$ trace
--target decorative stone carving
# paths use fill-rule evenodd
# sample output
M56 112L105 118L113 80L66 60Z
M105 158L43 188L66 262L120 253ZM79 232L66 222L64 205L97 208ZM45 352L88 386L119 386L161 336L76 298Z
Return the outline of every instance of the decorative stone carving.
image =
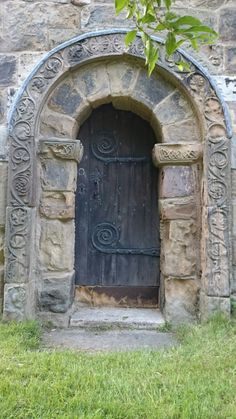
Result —
M52 158L52 156L62 159L76 160L78 164L81 160L83 155L83 146L79 140L73 141L75 140L68 140L52 138L47 140L40 140L39 153L43 155L44 158Z
M25 319L26 305L27 304L26 291L25 287L20 285L5 285L4 300L4 319L11 320L21 321Z
M31 254L28 245L34 246L34 242L30 241L30 233L33 229L32 214L32 208L35 204L34 189L36 172L34 167L35 163L35 136L38 118L44 102L53 88L54 83L68 70L87 60L111 56L132 56L144 58L142 41L138 39L127 49L124 42L124 32L84 36L61 48L59 52L53 52L35 71L16 103L11 119L10 140L9 180L7 224L7 252L6 281L12 285L5 286L5 312L9 318L25 318L24 309L27 299L24 287L14 285L15 282L24 282L28 280ZM203 108L203 125L207 128L206 146L209 155L204 155L204 168L207 180L206 185L206 194L208 201L203 203L204 211L208 211L207 206L213 207L209 210L209 225L206 225L206 234L209 238L206 254L206 276L205 291L209 296L228 295L229 271L229 225L230 221L229 206L229 187L230 183L229 170L230 165L229 154L229 142L225 135L225 123L215 95L209 82L204 74L190 61L192 74L180 73L174 62L166 58L165 54L161 51L159 64L181 82L195 102ZM54 160L61 163L73 159L77 161L82 157L81 149L74 145L66 145L45 141L43 150L44 160L49 162ZM180 164L187 165L197 162L201 157L201 150L183 151L174 151L167 153L161 144L162 154L158 158L162 164L176 165ZM50 261L50 256L47 249L44 255L54 271L54 263L59 263L64 252L62 248L56 256L56 261ZM178 51L178 57L182 60L189 60ZM150 113L154 112L147 100L146 105ZM72 269L70 260L70 267L64 266L58 269ZM62 235L61 239L66 240L69 234ZM208 303L207 310L211 311L212 304ZM229 299L225 298L227 308ZM61 247L58 242L55 247ZM49 239L51 233L48 229Z
M189 165L197 162L201 159L202 155L202 149L201 145L197 144L155 144L153 151L153 161L156 167L161 166L167 165L172 166L181 165L181 166L185 165Z
M5 282L23 283L29 281L30 256L30 252L32 229L32 209L23 207L15 207L13 208L7 208L7 220L8 222L7 226L6 247L6 263Z
M210 208L208 211L209 235L208 246L207 246L209 258L210 258L209 262L208 280L205 286L207 290L207 295L214 296L225 297L229 296L229 281L228 279L230 274L228 261L229 257L229 248L225 245L228 241L228 235L227 231L228 225L228 213L227 209L217 208Z
M11 122L10 139L11 148L9 164L10 169L9 171L10 199L9 206L30 206L34 204L34 183L33 179L34 175L34 138L35 120L38 110L38 104L35 98L35 89L40 96L47 87L59 73L63 65L59 53L54 56L49 58L38 71L39 75L36 79L36 85L34 77L29 83L29 86L17 103Z

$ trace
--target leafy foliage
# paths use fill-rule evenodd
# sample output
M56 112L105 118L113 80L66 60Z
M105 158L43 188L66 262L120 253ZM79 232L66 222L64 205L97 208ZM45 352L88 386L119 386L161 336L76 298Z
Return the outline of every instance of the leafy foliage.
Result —
M152 39L151 35L164 34L165 46L165 50L168 57L172 56L177 49L185 43L190 44L194 50L198 50L200 44L210 44L214 43L218 35L212 28L203 24L200 19L192 16L180 16L171 10L175 0L115 0L116 13L118 14L125 10L127 11L127 19L133 20L134 24L134 29L127 33L125 40L127 46L133 42L138 32L140 33L143 42L146 59L146 63L149 75L151 74L159 57L159 47ZM188 69L186 62L177 62L179 69L184 70Z

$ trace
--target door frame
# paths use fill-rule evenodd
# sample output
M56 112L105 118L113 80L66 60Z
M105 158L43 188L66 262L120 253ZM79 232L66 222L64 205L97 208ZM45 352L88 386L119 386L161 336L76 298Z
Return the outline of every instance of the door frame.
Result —
M115 106L131 109L149 121L157 132L162 132L162 141L167 142L172 135L177 136L176 125L171 133L171 126L160 121L166 113L155 114L157 88L159 81L172 83L174 90L187 101L191 122L198 131L198 139L203 152L200 188L204 185L200 211L201 238L200 282L184 278L163 280L163 305L167 318L175 320L176 316L176 306L172 300L173 290L178 291L178 321L195 318L200 314L206 318L216 310L230 314L231 251L230 228L231 213L230 198L230 139L232 135L229 115L225 104L213 80L203 68L185 52L179 50L178 55L190 64L191 74L183 73L162 54L152 78L143 78L143 91L133 89L133 84L128 91L118 81L128 83L133 74L139 75L144 62L144 52L139 37L127 51L124 42L125 30L117 29L84 34L65 43L51 51L36 67L21 88L11 110L9 129L9 172L5 251L6 261L4 299L4 318L20 320L38 317L50 319L55 323L67 322L70 315L70 307L73 300L73 264L70 259L67 266L51 270L49 257L46 251L42 254L40 234L44 230L45 237L49 228L56 232L59 226L61 236L65 242L69 232L73 238L73 200L69 194L73 188L73 173L82 153L81 145L75 140L79 125L87 118L92 108L112 100ZM54 204L43 205L41 191L47 187L41 177L43 159L45 164L47 158L60 160L61 170L69 170L64 200L66 204L61 213ZM154 151L154 160L158 165L177 166L182 164L188 166L196 163L196 154L191 149L191 140L194 133L189 129L189 150L187 154L180 140L167 149L158 144ZM82 77L83 67L87 72L95 63L100 63L102 68L96 77L95 89L90 101L78 94L74 95L70 77L72 73ZM112 79L110 86L104 86L104 79L108 61L116 58L116 75L121 71L119 64L130 67L126 79L119 78ZM60 295L62 304L45 306L45 295L49 296L54 293ZM178 108L173 100L169 108L169 115L175 115ZM59 91L61 100L52 108L51 95L58 96ZM200 306L195 307L197 295L200 291ZM67 98L62 92L67 80ZM66 213L67 222L62 225L61 220ZM162 48L160 39L153 38ZM42 215L47 218L42 226ZM85 82L85 87L89 88L89 81ZM176 147L181 149L176 155ZM68 296L63 303L64 294Z

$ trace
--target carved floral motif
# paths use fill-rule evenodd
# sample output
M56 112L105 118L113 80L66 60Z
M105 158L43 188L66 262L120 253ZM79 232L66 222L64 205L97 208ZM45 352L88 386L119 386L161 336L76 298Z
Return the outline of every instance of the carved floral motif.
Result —
M41 141L40 146L40 153L44 155L44 157L52 158L51 157L51 155L63 159L75 160L79 163L81 161L83 154L83 148L82 144L79 140L75 141L71 140L66 140L68 141L58 139L58 140L53 139L55 140L49 140Z
M6 282L10 282L14 283L21 282L27 282L29 274L29 262L30 254L29 250L30 242L31 218L31 209L20 207L13 208L8 208L8 219L7 250L7 255L6 274L5 276Z
M192 144L155 144L153 151L153 161L156 166L169 165L187 165L195 163L201 158L202 154L202 150L200 145Z

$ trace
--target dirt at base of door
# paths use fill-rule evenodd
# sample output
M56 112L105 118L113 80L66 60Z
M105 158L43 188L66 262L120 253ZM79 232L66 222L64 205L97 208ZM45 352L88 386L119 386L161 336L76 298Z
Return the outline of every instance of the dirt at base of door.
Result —
M76 302L96 307L106 306L117 307L127 307L158 308L158 287L124 287L120 286L118 287L80 286L76 286L75 299Z

